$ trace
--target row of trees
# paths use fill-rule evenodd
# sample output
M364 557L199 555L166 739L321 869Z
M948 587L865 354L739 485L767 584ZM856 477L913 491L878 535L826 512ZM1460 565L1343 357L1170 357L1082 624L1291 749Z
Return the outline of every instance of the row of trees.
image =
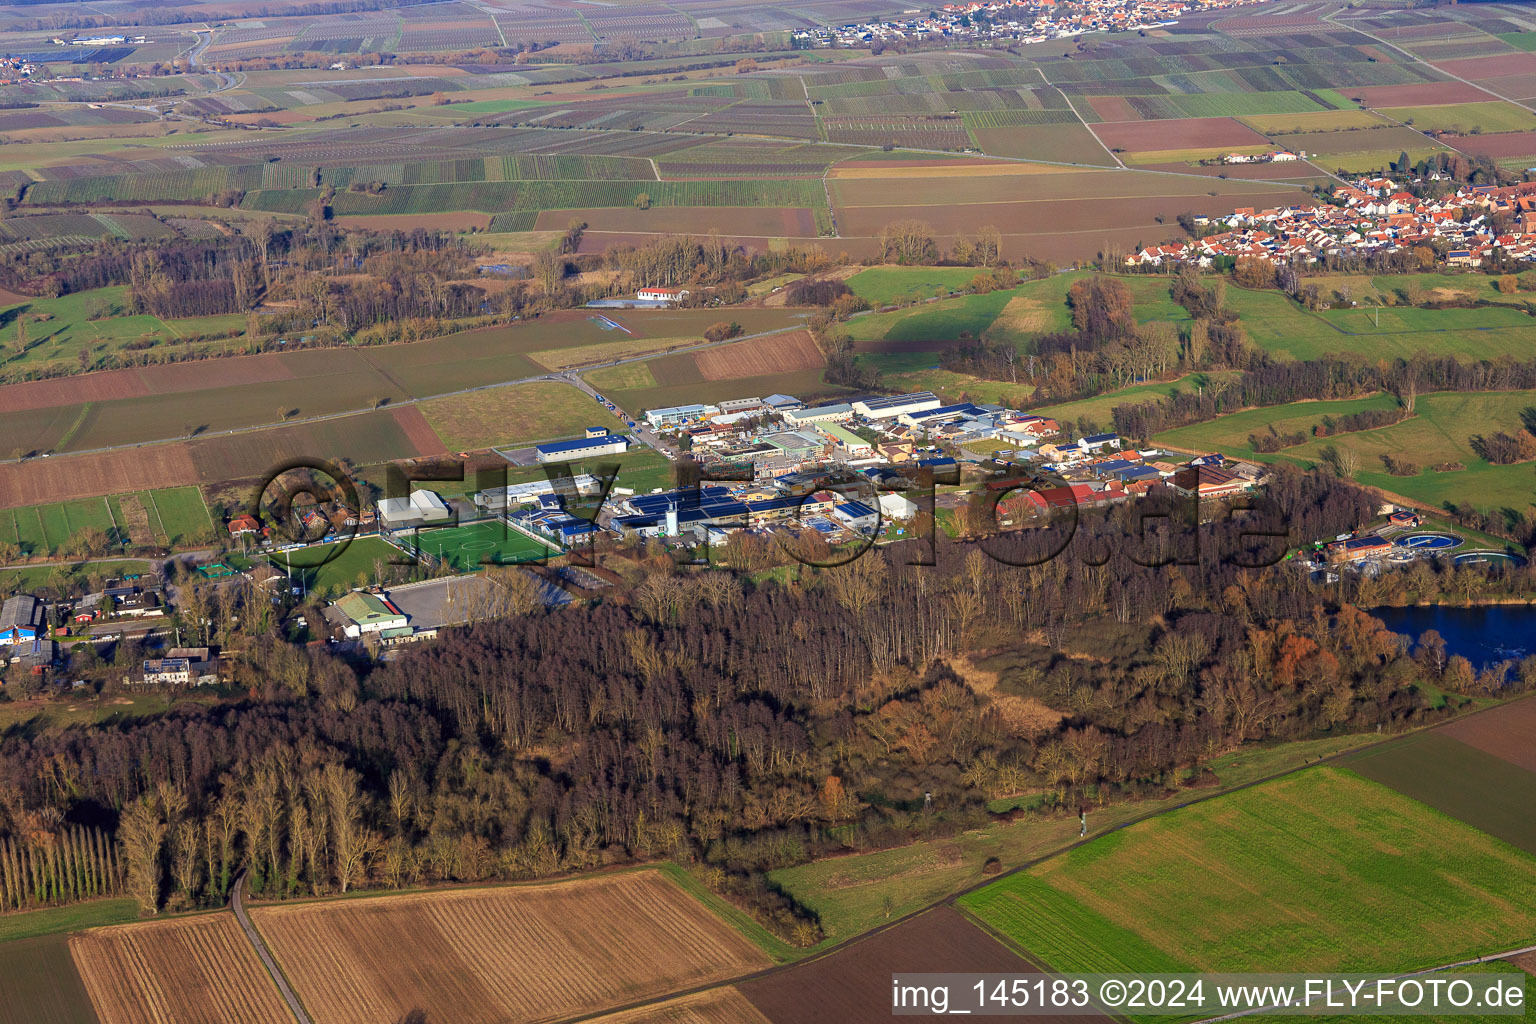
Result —
M1274 547L1351 529L1375 510L1372 497L1337 478L1277 466L1269 512L1200 526L1176 514L1165 547L1147 544L1136 507L1081 519L1064 545L1067 523L960 544L892 546L838 567L802 568L781 583L673 567L668 559L636 551L637 581L599 602L545 611L533 603L364 669L270 635L245 635L233 670L248 699L240 705L188 706L117 725L10 737L0 753L0 833L16 841L39 813L113 832L126 888L148 908L219 903L242 866L260 894L279 897L436 882L528 877L660 855L701 866L703 874L793 941L815 941L815 921L764 885L756 873L856 844L900 842L984 821L986 800L1045 788L1060 802L1164 790L1201 759L1245 741L1390 726L1437 715L1414 686L1447 670L1416 661L1378 624L1314 592L1299 573L1260 566ZM1018 723L950 668L978 649L1015 651L1006 687L1063 712L1060 723ZM205 617L259 631L254 611L220 595ZM1123 650L1101 642L1108 622L1137 639ZM1282 542L1255 536L1257 529L1280 530ZM1476 685L1524 685L1503 676Z

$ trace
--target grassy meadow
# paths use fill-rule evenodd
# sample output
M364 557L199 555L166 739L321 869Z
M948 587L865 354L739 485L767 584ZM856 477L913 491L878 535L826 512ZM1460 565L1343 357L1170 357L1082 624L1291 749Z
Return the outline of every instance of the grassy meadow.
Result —
M1522 509L1536 501L1536 475L1531 464L1493 465L1475 454L1469 444L1470 436L1517 431L1522 425L1522 411L1536 405L1536 392L1440 393L1418 396L1413 417L1391 426L1321 438L1311 438L1311 428L1328 415L1336 417L1370 409L1391 409L1397 401L1387 394L1345 401L1304 402L1240 412L1205 423L1179 428L1158 435L1153 440L1182 450L1219 451L1232 456L1267 461L1285 459L1303 465L1316 465L1328 445L1354 452L1359 458L1357 481L1436 506L1449 502ZM1273 454L1257 455L1248 443L1249 435L1266 433L1271 426L1280 434L1300 432L1310 435L1305 443ZM1416 476L1392 476L1386 472L1383 455L1419 464L1420 470ZM1461 462L1465 470L1435 471L1434 466Z
M1318 767L1181 809L1097 839L962 899L961 906L1059 971L1333 971L1408 970L1519 946L1536 930L1536 890L1509 883L1536 870L1536 859L1408 798L1337 767Z

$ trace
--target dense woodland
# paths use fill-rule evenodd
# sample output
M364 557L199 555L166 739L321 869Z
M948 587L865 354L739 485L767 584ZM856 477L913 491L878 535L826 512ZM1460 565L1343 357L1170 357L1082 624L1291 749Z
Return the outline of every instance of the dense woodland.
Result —
M842 849L868 849L981 824L987 801L1045 793L1044 811L1177 788L1203 759L1247 741L1402 726L1442 714L1415 685L1422 680L1456 692L1506 692L1536 682L1536 662L1480 677L1431 640L1411 652L1337 591L1318 592L1289 567L1274 567L1277 531L1295 541L1349 530L1376 510L1369 494L1333 476L1278 467L1269 511L1194 527L1175 514L1155 551L1142 537L1143 507L937 549L935 566L920 543L871 552L847 564L760 583L726 570L677 569L666 556L644 558L634 585L598 602L486 621L365 671L316 648L295 648L271 632L244 636L237 669L246 700L85 728L5 736L0 756L0 905L35 905L118 883L150 909L218 903L242 868L257 893L274 898L437 881L532 877L637 858L675 857L794 942L816 941L816 921L763 882L762 871ZM999 673L995 689L979 683L972 659ZM47 851L84 850L66 861Z

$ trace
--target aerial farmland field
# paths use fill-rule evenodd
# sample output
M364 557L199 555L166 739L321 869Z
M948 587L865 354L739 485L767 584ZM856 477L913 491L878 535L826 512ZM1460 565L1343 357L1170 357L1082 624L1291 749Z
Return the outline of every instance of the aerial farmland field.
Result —
M119 926L82 933L69 938L69 950L100 1024L159 1024L192 1019L218 1024L285 1024L292 1016L232 915L224 912L160 922Z
M256 908L251 915L318 1024L372 1024L420 1007L432 1019L451 1017L466 1024L514 1019L550 1019L591 1012L730 977L769 962L765 954L658 871L637 871L558 883ZM408 945L416 953L403 962L397 952Z
M1536 869L1531 856L1376 783L1336 767L1318 767L1188 807L1102 837L960 900L962 907L1060 971L1407 970L1519 946L1536 926L1536 893L1510 889L1509 879ZM1405 915L1416 921L1411 931L1400 927Z

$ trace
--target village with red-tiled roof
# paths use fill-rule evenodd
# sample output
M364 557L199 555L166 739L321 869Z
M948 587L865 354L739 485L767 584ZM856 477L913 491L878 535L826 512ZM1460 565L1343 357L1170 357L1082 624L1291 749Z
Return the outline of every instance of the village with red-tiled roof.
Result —
M1014 38L1026 43L1069 37L1088 32L1134 30L1173 24L1179 16L1193 10L1210 10L1257 2L1252 0L1082 0L1071 4L1054 0L971 0L899 18L795 32L796 40L817 45L856 45L873 41L919 41L933 39L975 39Z
M1217 229L1191 241L1144 247L1124 259L1129 268L1185 263L1208 266L1223 258L1257 257L1280 262L1314 263L1326 257L1363 256L1427 246L1447 266L1480 267L1498 254L1507 259L1536 260L1536 182L1499 186L1466 186L1437 198L1418 197L1390 178L1374 177L1335 188L1331 202L1264 209L1241 206L1226 216L1194 218L1195 227ZM1492 221L1498 214L1513 216L1514 231L1497 231Z

